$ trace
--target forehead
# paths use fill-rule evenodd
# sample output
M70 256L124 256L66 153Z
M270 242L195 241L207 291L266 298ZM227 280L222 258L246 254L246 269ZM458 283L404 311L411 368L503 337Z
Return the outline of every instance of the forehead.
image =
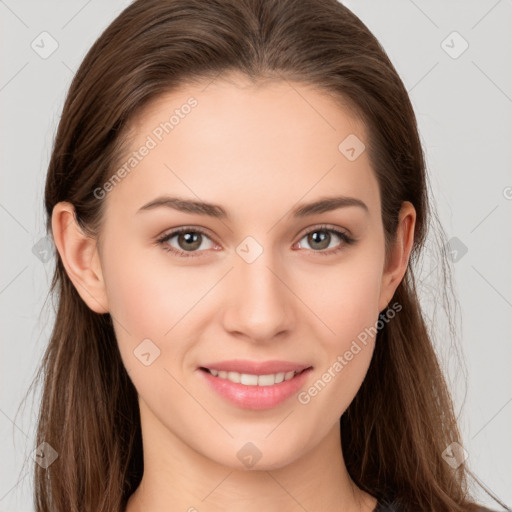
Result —
M178 144L191 141L189 132L194 129L196 142L206 148L221 140L232 139L240 150L251 151L258 142L266 142L265 147L271 149L280 142L287 142L286 146L280 148L282 153L297 152L299 144L305 151L318 144L320 138L324 139L323 147L332 146L336 149L343 134L357 134L361 139L366 138L364 125L343 99L310 84L293 82L286 80L264 80L253 83L247 78L234 73L211 82L207 81L183 85L178 89L159 96L148 104L131 123L131 133L135 136L154 132L156 138L164 137L172 132L174 141ZM222 155L222 147L216 147L215 154Z
M344 141L352 137L364 144L367 136L364 124L330 94L306 84L281 80L252 83L237 76L228 76L216 81L185 85L154 100L143 109L130 125L128 150L121 160L121 166L135 153L139 153L132 169L109 197L109 201L121 200L125 204L152 200L157 194L170 193L191 196L245 209L275 202L291 203L333 193L358 196L369 204L379 200L377 186L367 153L363 151L355 160L351 160L343 153ZM142 146L150 147L141 159Z

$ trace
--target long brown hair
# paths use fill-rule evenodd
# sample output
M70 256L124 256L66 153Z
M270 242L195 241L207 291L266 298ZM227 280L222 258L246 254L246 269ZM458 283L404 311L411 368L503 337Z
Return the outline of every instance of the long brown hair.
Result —
M45 191L47 230L51 237L51 211L60 200L74 204L77 223L90 235L99 238L104 204L92 193L112 176L126 143L129 125L148 102L188 83L206 83L229 71L238 71L253 80L270 79L303 82L330 93L360 118L368 130L367 150L379 184L387 249L393 241L402 201L410 201L416 209L416 231L409 267L392 301L400 303L402 310L378 332L373 359L360 390L340 420L345 461L350 475L356 484L382 502L394 502L407 510L446 512L477 510L467 488L467 475L472 474L463 461L455 470L443 459L443 452L453 441L463 446L450 396L418 298L413 268L423 251L430 221L437 219L429 204L428 179L414 111L403 83L379 42L353 13L335 0L135 0L111 23L88 52L70 86L58 128L49 165ZM66 273L58 253L50 293L57 294L58 304L52 334L36 378L43 376L43 390L39 413L36 446L47 441L58 453L58 458L46 469L35 463L35 505L37 512L120 512L139 484L143 473L142 440L137 394L121 360L110 314L97 314L86 306ZM444 286L450 287L450 276L445 251L440 255Z

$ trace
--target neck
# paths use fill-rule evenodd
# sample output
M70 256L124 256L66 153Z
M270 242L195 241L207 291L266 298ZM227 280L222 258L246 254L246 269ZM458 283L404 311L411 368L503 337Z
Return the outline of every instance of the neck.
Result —
M344 461L340 438L339 421L335 424L319 445L303 456L282 467L269 470L242 470L219 464L194 450L171 433L153 416L149 416L148 410L142 411L146 419L142 427L144 451L144 475L138 488L130 498L125 512L168 512L172 504L172 510L192 512L220 512L245 510L243 512L279 512L316 511L372 512L376 505L376 499L357 487L348 474Z

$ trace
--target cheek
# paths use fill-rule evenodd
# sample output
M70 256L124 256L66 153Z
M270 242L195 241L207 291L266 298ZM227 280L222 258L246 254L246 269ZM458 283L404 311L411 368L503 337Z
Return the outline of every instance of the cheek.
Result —
M178 265L170 261L171 257L163 249L132 247L124 241L112 239L111 250L105 250L104 276L111 315L120 352L125 366L140 392L150 374L152 379L156 378L154 370L161 367L171 370L173 366L178 367L186 361L190 344L187 340L197 338L198 315L202 305L207 304L209 291L218 279L204 267ZM158 355L151 364L146 368L136 356L149 351L153 361L153 354ZM164 387L169 385L169 375L162 373ZM124 247L122 258L115 247Z
M379 317L379 302L382 264L377 251L359 252L339 267L337 272L330 271L324 280L325 284L322 288L316 286L314 292L308 296L315 303L315 311L329 329L322 325L321 336L323 355L318 361L316 379L302 396L301 404L315 403L314 407L324 411L335 419L339 417L352 401L364 379L371 360L375 343L377 321Z
M306 294L308 304L315 313L329 328L322 337L326 340L331 340L329 344L341 349L363 330L376 322L379 311L379 301L382 275L381 271L382 265L378 252L363 251L355 252L338 266L329 268L317 279L308 278L309 287L303 288L302 294Z
M104 275L111 314L135 337L150 337L161 338L198 302L208 289L209 280L200 276L201 270L182 267L173 264L169 255L169 262L166 262L167 254L163 249L131 247L125 243L119 243L124 249L122 256L114 250L105 251Z
M157 254L158 249L143 249L112 239L111 250L105 250L104 276L111 315L120 352L124 365L140 395L156 399L155 389L168 390L171 386L175 393L179 393L179 386L173 387L173 380L163 369L172 370L173 363L179 365L185 356L187 347L185 341L179 342L184 329L191 317L188 313L206 292L206 283L201 286L201 280L191 280L185 268L163 263L167 253ZM123 247L122 256L114 247ZM150 355L143 361L146 353ZM162 396L167 396L167 391Z

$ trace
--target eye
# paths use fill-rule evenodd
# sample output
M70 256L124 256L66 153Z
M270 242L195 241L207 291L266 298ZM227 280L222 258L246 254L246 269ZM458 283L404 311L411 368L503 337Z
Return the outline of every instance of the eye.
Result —
M163 246L164 250L178 254L179 256L188 257L200 256L200 254L194 254L202 245L203 239L204 238L210 239L202 229L183 227L172 231L172 232L165 235L157 240L158 243ZM177 237L178 249L168 244L174 237ZM186 254L191 252L192 254Z
M326 226L319 226L307 232L301 239L298 244L302 246L301 241L306 239L308 244L313 247L313 251L326 256L335 254L342 250L344 246L353 244L356 240L340 230ZM333 239L332 234L336 237L342 240L342 243L335 246L334 250L325 251L325 249L332 247L331 243Z
M205 231L198 228L182 227L170 232L157 239L157 243L161 245L164 250L177 254L180 257L193 257L202 256L200 249L207 249L212 247L202 247L205 239L212 241ZM304 234L298 243L302 249L302 240L307 239L307 243L313 247L313 251L323 255L332 255L342 250L347 245L354 244L356 240L340 230L327 226L318 226ZM325 251L324 249L329 248L333 239L333 234L343 242L333 250ZM175 237L179 247L173 247L169 242Z

